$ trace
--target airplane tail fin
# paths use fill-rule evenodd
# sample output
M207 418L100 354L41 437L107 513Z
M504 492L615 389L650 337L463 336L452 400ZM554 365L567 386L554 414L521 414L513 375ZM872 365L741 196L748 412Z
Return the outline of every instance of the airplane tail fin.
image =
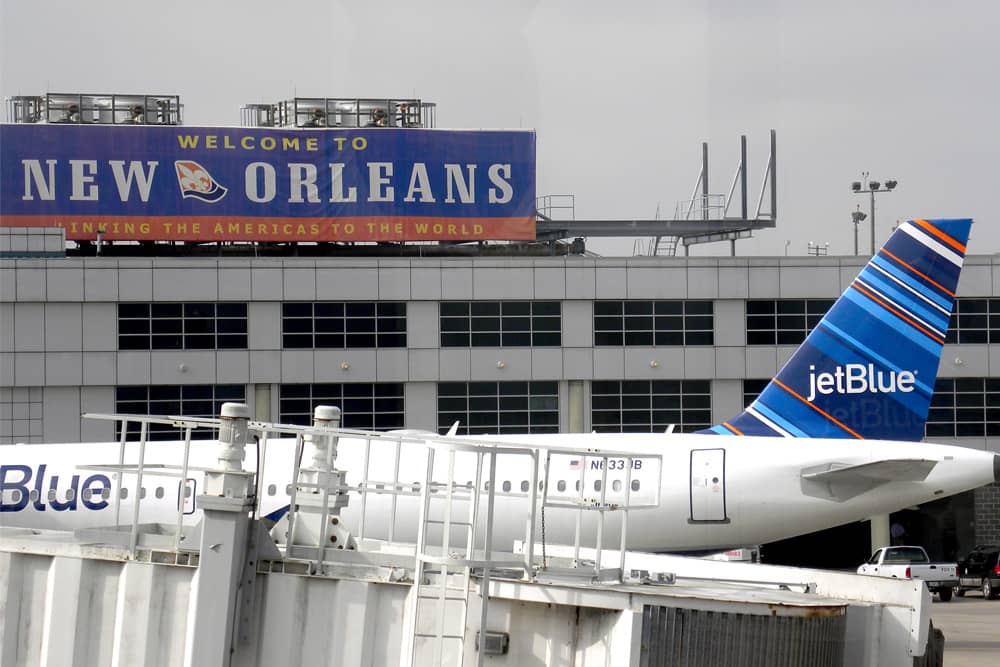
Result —
M934 220L912 220L900 225L844 292L762 393L743 413L701 433L786 437L867 438L916 441L922 438L972 222L971 218Z

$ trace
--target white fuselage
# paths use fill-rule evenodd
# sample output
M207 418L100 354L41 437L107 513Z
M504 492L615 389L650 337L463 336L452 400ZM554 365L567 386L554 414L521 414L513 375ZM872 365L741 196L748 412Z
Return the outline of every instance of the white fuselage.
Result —
M994 481L994 454L965 448L909 442L732 437L680 434L562 434L489 437L495 444L581 450L581 459L565 454L552 459L548 482L551 495L599 497L593 486L604 474L596 458L582 459L583 451L624 451L662 456L659 507L629 513L628 548L655 551L692 551L761 544L859 520L979 487ZM116 525L116 475L89 467L118 463L119 443L77 444L0 446L0 526L64 529ZM885 461L917 459L937 462L925 479L914 481L875 479L867 489L845 499L832 496L823 485L803 479L804 471ZM499 458L496 472L495 547L508 550L513 540L524 538L529 505L523 497L508 496L528 487L532 469L526 456ZM342 519L350 532L372 538L414 541L417 532L418 494L397 497L394 527L387 526L392 503L390 495L367 494L365 527L359 525L361 498L353 492ZM295 441L269 440L259 490L258 513L263 516L290 504ZM369 450L368 480L391 484L395 477L404 488L423 483L427 469L427 451L421 444L403 443L396 476L395 447L381 442ZM624 487L632 487L631 502L650 500L661 471L648 459L629 473L625 459L611 457L605 479L605 503L625 502ZM139 521L169 524L177 521L180 481L145 469ZM346 483L356 489L364 472L365 441L340 438L335 468L346 472ZM546 541L572 545L576 526L576 511L549 508L545 515ZM181 465L182 442L150 442L146 448L146 464ZM191 468L216 468L216 442L195 440L191 448ZM135 475L127 472L121 483L130 490L117 506L118 524L130 521L136 496ZM197 495L203 492L203 473L192 471L193 499L186 499L185 524L198 521ZM460 484L475 481L475 469L467 456L456 458L453 479ZM598 512L583 512L584 543L593 544ZM617 541L621 512L606 512L605 535ZM434 479L442 479L447 471L447 456L436 453ZM256 445L247 446L246 470L255 470L258 453ZM124 460L135 464L138 447L130 443ZM582 469L583 494L575 493Z

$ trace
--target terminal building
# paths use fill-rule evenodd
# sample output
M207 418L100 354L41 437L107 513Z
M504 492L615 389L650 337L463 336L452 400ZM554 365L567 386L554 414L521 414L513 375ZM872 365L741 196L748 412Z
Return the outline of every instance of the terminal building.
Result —
M461 434L698 430L738 414L760 391L865 263L864 257L683 257L663 253L664 239L734 241L750 231L744 181L742 226L708 215L707 204L682 220L640 223L617 235L635 237L637 228L652 240L646 253L628 258L588 255L577 237L614 236L615 225L537 216L538 243L430 242L207 245L142 240L111 245L106 238L71 240L66 228L0 225L0 444L116 440L113 422L80 419L85 412L212 416L225 401L245 402L259 420L305 425L317 404L341 406L344 426L371 429L427 429L445 433L456 421ZM934 441L1000 452L1000 266L994 256L967 257L926 431ZM893 515L893 537L926 545L933 558L953 558L979 544L1000 542L1000 487L992 486ZM244 124L259 127L357 127L381 120L409 128L433 126L433 106L418 100L354 101L351 113L335 114L337 100L321 99L244 108ZM848 526L788 545L764 546L764 558L810 565L848 566L869 553L868 527ZM179 125L181 104L175 96L117 97L105 117L109 123ZM95 102L46 98L8 107L13 121L39 124L69 122L71 107L100 124ZM839 561L828 558L834 540ZM168 430L153 437L176 438ZM28 121L16 109L30 109Z

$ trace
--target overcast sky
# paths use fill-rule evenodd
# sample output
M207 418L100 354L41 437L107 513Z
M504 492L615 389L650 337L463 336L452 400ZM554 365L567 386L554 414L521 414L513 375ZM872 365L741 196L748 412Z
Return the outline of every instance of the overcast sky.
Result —
M457 0L356 2L245 0L160 3L101 0L0 0L0 93L3 97L58 92L180 94L187 125L238 126L240 105L303 96L348 97L417 97L437 103L438 127L530 127L538 130L537 194L575 194L578 219L652 219L658 205L666 215L691 194L700 166L702 140L710 143L712 192L726 193L736 169L740 134L748 135L752 205L756 200L767 156L769 129L778 131L779 226L738 244L738 254L784 254L806 254L807 242L830 243L830 254L853 254L851 213L859 203L867 213L869 199L851 194L849 184L867 169L876 180L898 179L899 187L875 202L880 242L898 218L976 217L970 253L1000 253L1000 45L1000 4L994 2L738 0L682 1L508 0L490 3ZM632 254L632 241L594 241L587 245L608 254ZM728 254L728 243L693 249L692 255ZM861 229L862 248L867 247L867 222Z

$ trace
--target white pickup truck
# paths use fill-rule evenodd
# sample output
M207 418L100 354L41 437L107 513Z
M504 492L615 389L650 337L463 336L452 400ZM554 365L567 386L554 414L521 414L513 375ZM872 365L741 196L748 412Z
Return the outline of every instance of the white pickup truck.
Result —
M940 600L945 603L951 600L954 587L958 584L957 563L931 563L923 547L917 546L891 546L877 549L870 558L856 570L858 574L894 578L923 580L931 593L938 593Z

